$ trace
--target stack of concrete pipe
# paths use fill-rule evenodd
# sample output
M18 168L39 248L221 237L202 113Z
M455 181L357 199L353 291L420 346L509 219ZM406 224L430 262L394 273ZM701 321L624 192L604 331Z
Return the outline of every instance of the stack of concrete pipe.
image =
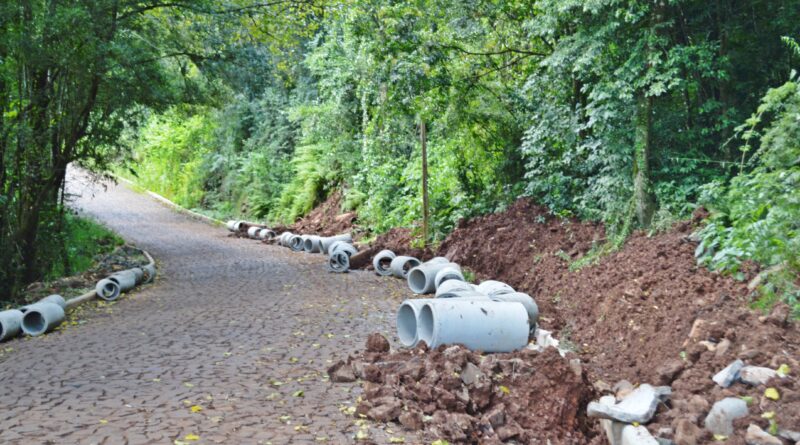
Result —
M226 222L227 229L231 232L243 232L243 228L247 227L246 235L251 239L272 240L277 236L276 232L273 230L258 224L247 223L243 221L231 220Z
M328 260L327 267L329 271L339 273L349 272L350 267L350 257L359 251L353 244L352 236L349 234L343 234L334 236L326 237L315 235L300 235L289 232L284 232L274 238L277 245L290 248L291 250L299 252L302 251L309 253L318 253L328 255Z
M54 294L44 298L38 302L15 309L0 311L0 341L4 341L15 337L22 333L29 336L38 336L52 331L64 322L66 310L92 298L98 297L106 301L115 301L122 292L127 292L139 284L152 282L156 275L155 261L144 251L150 261L147 265L117 272L99 281L94 290L66 301L62 296Z
M424 263L413 257L399 256L389 250L382 250L373 259L373 265L377 274L384 276L392 275L407 280L409 288L416 294L435 294L435 298L408 299L401 304L397 314L398 337L404 346L413 347L422 341L432 348L448 344L461 344L471 349L487 352L509 352L526 346L538 320L538 307L532 297L524 293L517 292L508 284L488 279L478 285L467 283L459 265L443 257L436 257Z

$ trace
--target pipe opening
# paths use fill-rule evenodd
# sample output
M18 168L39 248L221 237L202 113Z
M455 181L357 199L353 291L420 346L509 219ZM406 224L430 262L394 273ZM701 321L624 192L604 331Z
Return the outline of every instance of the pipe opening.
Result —
M380 269L384 271L388 269L390 266L392 259L392 258L391 258L387 256L381 258L378 262Z
M45 320L42 314L35 310L29 310L25 315L22 322L26 332L29 332L33 335L42 332L46 329L46 325Z
M434 329L434 316L433 311L430 305L426 304L421 308L419 319L417 320L418 326L417 332L420 341L424 341L428 346L432 345Z
M413 309L410 305L402 305L398 311L397 320L397 326L398 336L401 342L405 346L414 346L417 340L417 322L416 315Z
M425 290L427 283L427 278L425 274L422 270L418 269L413 269L408 275L408 282L409 286L413 292L417 293L421 293Z

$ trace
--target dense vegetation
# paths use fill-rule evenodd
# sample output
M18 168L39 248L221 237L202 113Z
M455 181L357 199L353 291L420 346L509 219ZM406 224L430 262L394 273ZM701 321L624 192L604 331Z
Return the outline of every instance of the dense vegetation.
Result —
M327 1L253 3L245 0L182 2L106 0L98 2L20 2L2 7L0 90L3 94L0 148L0 246L4 251L0 281L16 283L36 278L44 270L47 256L37 254L36 227L59 220L63 165L72 160L99 171L120 160L116 171L185 205L221 216L239 216L291 223L336 189L343 190L346 210L357 209L362 224L377 233L395 226L413 226L421 219L422 129L427 147L432 242L445 236L460 218L501 209L519 195L531 196L557 214L604 221L616 242L636 227L660 228L691 213L699 199L715 212L697 255L711 266L735 272L745 258L798 271L798 95L791 69L800 65L793 37L800 35L800 7L793 1L592 0L496 1L471 0ZM26 216L33 196L42 196L35 221ZM792 292L789 278L779 292Z

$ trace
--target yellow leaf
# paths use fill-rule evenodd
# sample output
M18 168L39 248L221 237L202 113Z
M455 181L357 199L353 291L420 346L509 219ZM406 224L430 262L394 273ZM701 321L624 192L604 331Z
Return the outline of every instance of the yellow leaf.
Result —
M190 408L191 412L196 413L202 411L203 408L201 406L197 405L194 405Z
M194 386L195 385L189 382L185 382L184 385L185 387L189 388L193 388Z
M715 441L723 441L727 440L727 436L719 434L715 434L713 437Z
M297 391L292 394L294 398L295 397L303 397L304 395L304 391L302 390L298 390L300 391Z
M104 425L108 423L108 420L104 419L100 419L99 422L99 423Z
M774 411L770 411L762 414L761 417L767 419L772 419L775 417L775 413Z
M502 385L500 386L499 387L500 391L505 394L510 394L510 389L507 387Z
M777 389L772 387L765 389L765 391L764 396L768 398L769 399L774 400L776 401L780 399L780 395Z
M447 441L445 440L439 439L431 443L431 445L449 445L451 444Z
M777 370L777 374L781 377L786 377L790 372L790 367L786 364L785 363L780 365L780 366Z
M389 439L389 443L405 443L405 439L402 437L392 437Z
M369 438L369 436L368 431L364 430L360 430L356 433L355 438L357 440L365 440Z
M200 439L200 438L198 435L189 433L184 438L184 439L190 441L196 441Z

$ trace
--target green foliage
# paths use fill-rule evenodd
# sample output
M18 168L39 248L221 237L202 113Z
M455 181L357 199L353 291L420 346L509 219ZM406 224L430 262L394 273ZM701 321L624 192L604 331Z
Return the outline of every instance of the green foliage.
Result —
M110 253L118 246L123 245L123 240L108 229L92 220L67 213L65 217L63 231L61 236L64 240L63 245L66 252L53 255L63 257L63 261L54 263L45 276L46 281L68 275L79 274L87 270L95 264L98 256Z
M713 212L709 222L698 234L703 239L695 252L701 262L714 269L736 273L745 259L755 261L765 266L778 266L787 273L772 274L773 279L764 290L766 301L774 301L778 295L795 304L795 310L800 311L797 301L798 293L796 278L800 268L800 158L800 123L797 118L800 114L800 84L793 79L781 86L767 91L757 111L739 129L744 143L741 147L743 173L735 177L727 184L716 182L704 187L703 203Z

